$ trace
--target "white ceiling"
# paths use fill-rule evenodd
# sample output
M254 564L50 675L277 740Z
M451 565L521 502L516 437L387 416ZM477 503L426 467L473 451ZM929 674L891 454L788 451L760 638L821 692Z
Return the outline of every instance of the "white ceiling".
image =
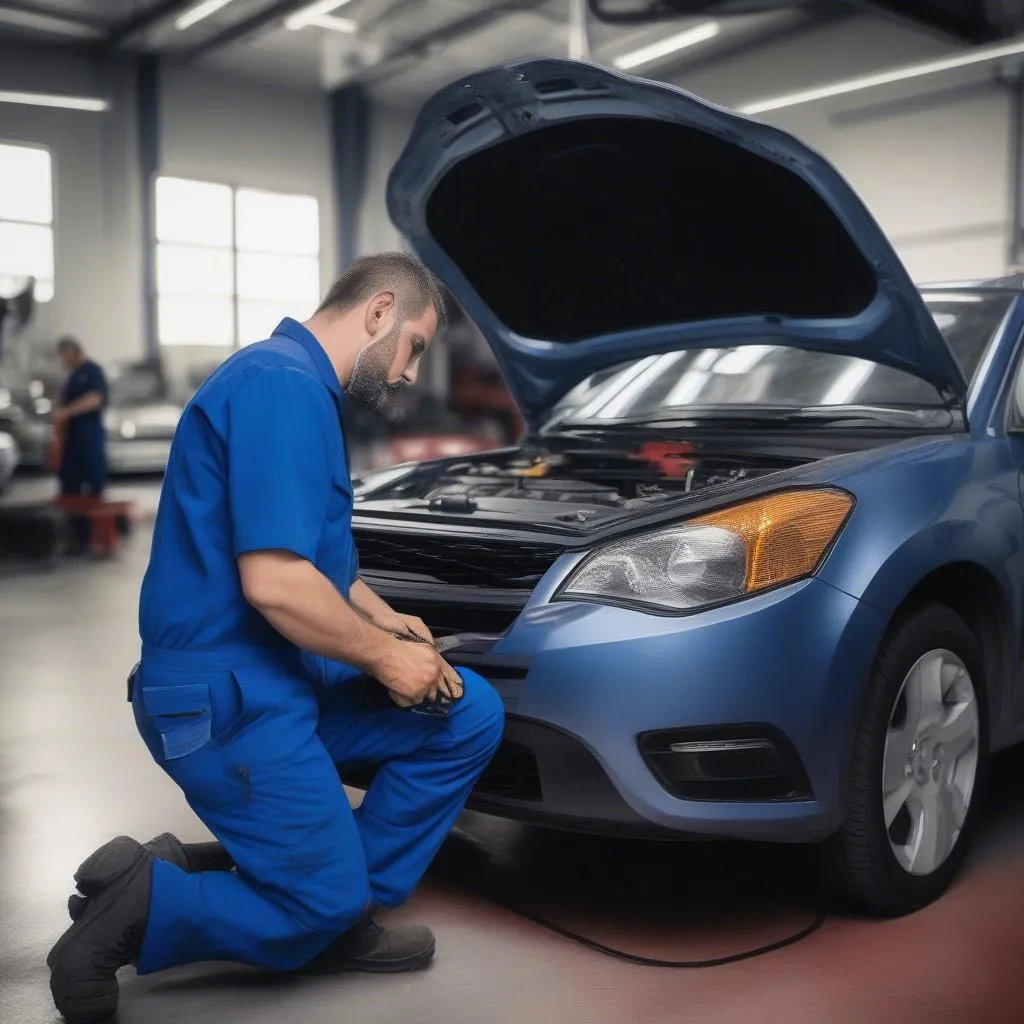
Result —
M346 0L332 14L354 21L359 29L352 35L313 25L293 32L285 26L286 13L304 8L311 0L228 0L220 9L180 32L174 20L202 0L0 0L0 36L26 36L53 43L79 42L90 36L99 41L153 12L163 15L118 41L121 47L152 51L198 66L300 87L329 89L352 79L363 80L377 100L399 106L417 106L437 88L471 70L521 56L570 55L569 21L575 0ZM711 59L749 40L813 16L798 10L724 20L719 37L637 70L653 77L687 61ZM614 27L588 19L592 58L602 63L706 19L679 20L634 28ZM240 35L233 30L248 22L252 30Z

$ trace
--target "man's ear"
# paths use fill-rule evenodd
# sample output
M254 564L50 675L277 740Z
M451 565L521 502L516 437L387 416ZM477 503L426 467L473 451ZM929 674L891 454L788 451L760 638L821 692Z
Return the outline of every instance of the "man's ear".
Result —
M367 309L365 326L368 334L372 336L379 332L384 325L388 323L389 316L395 309L395 294L390 292L381 292L374 296L368 304Z

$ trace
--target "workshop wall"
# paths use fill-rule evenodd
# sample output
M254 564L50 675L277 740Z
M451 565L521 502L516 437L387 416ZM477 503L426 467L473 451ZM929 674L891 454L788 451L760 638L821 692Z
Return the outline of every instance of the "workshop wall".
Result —
M337 236L334 193L330 154L330 128L327 96L319 91L296 89L187 68L167 67L161 77L161 169L163 174L314 196L319 202L322 291L326 289L337 273ZM230 353L219 347L167 347L163 353L168 372L175 378L182 378L192 367L211 366ZM313 310L294 310L290 315L305 316ZM277 324L268 324L268 334Z
M386 207L386 192L387 178L393 165L397 160L411 132L416 111L401 109L376 102L371 105L368 164L365 196L358 223L357 246L362 254L402 247L402 239L389 218Z
M55 297L40 307L26 337L45 345L64 332L75 333L101 362L144 357L141 213L142 192L138 170L134 71L129 61L113 69L67 50L19 46L0 50L0 88L79 95L112 95L113 108L103 115L0 103L0 140L46 145L52 153L55 197ZM161 76L161 173L313 195L320 203L322 279L325 287L337 271L335 210L329 154L329 124L326 98L319 91L297 90L183 68L166 69ZM224 358L226 350L190 347L166 350L169 369L177 377L195 365L206 365Z
M50 92L71 95L113 95L114 106L106 115L0 103L0 141L44 145L51 151L54 183L55 293L52 301L39 305L26 337L31 341L52 341L63 332L77 334L92 353L103 360L131 357L140 352L143 321L137 162L134 129L133 79L129 66L101 70L95 62L61 50L7 44L0 48L0 89Z
M1007 268L1011 216L1011 103L1008 91L992 81L993 66L981 66L760 115L763 119L792 132L829 158L860 194L894 244L913 276L920 281L1002 274ZM650 72L716 103L735 108L762 99L946 55L955 48L946 40L879 16L865 15L802 31L776 41L759 40L755 46L730 58L711 57L678 70L652 68ZM371 142L371 183L360 227L363 252L389 244L394 236L384 204L384 178L411 130L415 112L377 105Z
M1000 275L1007 270L1011 216L1011 104L1009 92L992 80L993 67L982 65L764 114L760 117L796 134L831 160L856 189L888 235L914 278L921 281ZM945 40L878 17L845 20L763 45L745 55L672 77L676 84L723 105L734 106L943 56L953 49Z

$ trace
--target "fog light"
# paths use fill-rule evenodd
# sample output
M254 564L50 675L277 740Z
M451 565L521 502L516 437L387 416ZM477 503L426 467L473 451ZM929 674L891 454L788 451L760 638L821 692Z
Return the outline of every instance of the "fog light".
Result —
M775 732L744 730L744 734L729 736L694 735L692 729L648 734L640 739L640 750L650 770L670 793L683 799L729 801L803 800L810 796L810 787L794 750L785 738Z

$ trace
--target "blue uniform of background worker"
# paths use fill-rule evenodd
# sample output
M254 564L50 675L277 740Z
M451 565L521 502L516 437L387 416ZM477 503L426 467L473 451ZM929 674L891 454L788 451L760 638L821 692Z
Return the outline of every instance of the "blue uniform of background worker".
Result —
M104 428L102 417L108 398L108 385L102 368L94 361L87 359L80 342L67 336L58 343L58 354L68 374L61 396L60 404L52 413L55 427L62 435L62 454L58 471L61 493L65 495L101 496L105 489L108 475ZM82 549L88 541L89 523L86 517L73 517L75 547Z
M143 845L122 835L97 851L79 868L72 925L49 954L54 1003L71 1024L109 1019L118 1004L117 968L133 962L141 974L202 960L234 961L271 969L400 971L423 966L434 954L434 938L425 927L383 929L369 916L375 907L394 907L406 900L433 858L501 738L504 710L494 690L479 675L449 667L430 644L398 639L394 634L430 635L421 620L397 614L361 580L351 531L352 493L341 422L342 402L352 398L377 408L401 381L414 382L417 360L443 317L443 301L430 275L410 256L387 254L355 261L306 325L285 319L271 339L239 351L209 378L184 412L172 447L139 608L143 650L131 693L137 726L149 749L222 845L185 846L168 833ZM340 782L337 765L380 765L362 805L353 812ZM407 708L439 693L456 699L446 717L428 717Z

